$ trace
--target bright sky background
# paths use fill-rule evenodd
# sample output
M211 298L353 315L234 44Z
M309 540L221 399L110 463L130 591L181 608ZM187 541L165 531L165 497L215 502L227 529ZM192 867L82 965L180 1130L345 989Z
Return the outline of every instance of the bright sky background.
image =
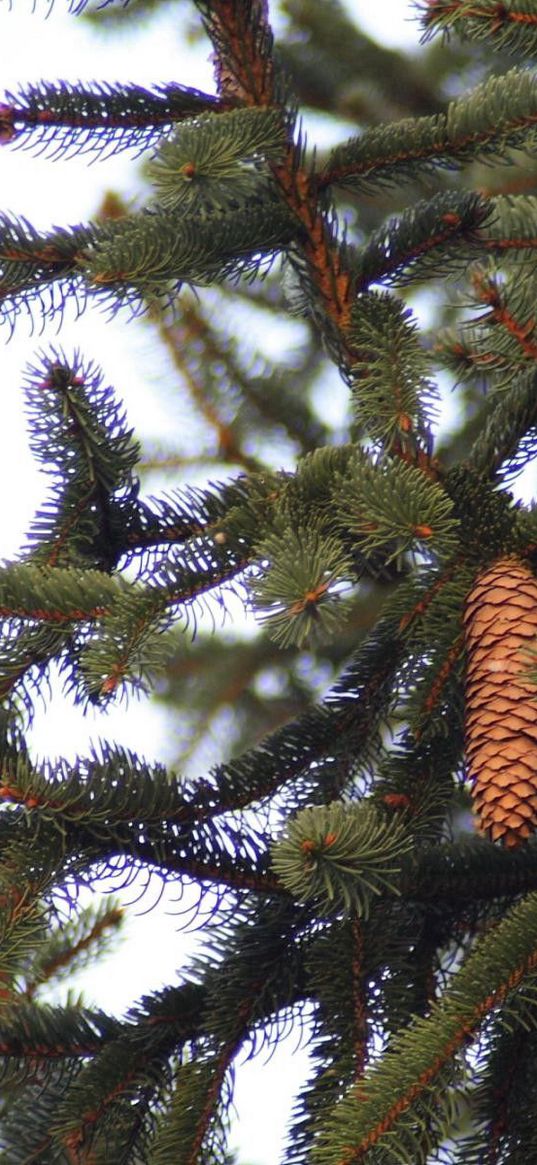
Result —
M15 338L2 351L2 410L0 424L0 496L5 501L0 532L0 555L15 555L45 487L28 458L26 433L20 391L23 368L41 345L60 344L69 353L74 346L103 366L106 379L124 399L131 424L154 439L169 432L173 419L158 400L158 381L166 373L163 363L155 360L148 331L137 323L126 325L119 315L112 323L90 308L75 322L69 312L60 334L53 328L34 336L22 318ZM57 0L50 12L47 0L23 0L0 0L0 96L23 81L47 79L131 81L143 84L173 80L213 90L211 68L201 55L187 66L181 50L180 31L186 17L191 19L195 6L184 3L178 6L177 37L171 36L169 18L154 21L145 33L102 38L66 10L65 0ZM1 209L24 215L37 227L72 224L90 218L106 188L131 194L135 167L128 152L89 167L82 159L52 161L8 148L0 150ZM120 959L97 968L83 984L89 1000L119 1013L140 995L173 980L196 936L178 934L172 891L158 910L150 911L129 927ZM238 1115L233 1140L245 1165L279 1165L283 1132L292 1094L305 1073L305 1054L293 1054L293 1040L267 1064L261 1056L238 1074L236 1100ZM106 717L94 715L85 723L75 710L70 711L67 724L65 705L57 701L35 720L34 743L39 754L71 756L86 749L89 739L114 737L151 759L165 760L173 753L165 739L163 721L155 714L126 717L122 708ZM387 45L418 45L419 33L410 4L399 0L347 0L365 29ZM143 913L153 901L150 893L138 909ZM178 399L176 421L181 425L181 403Z

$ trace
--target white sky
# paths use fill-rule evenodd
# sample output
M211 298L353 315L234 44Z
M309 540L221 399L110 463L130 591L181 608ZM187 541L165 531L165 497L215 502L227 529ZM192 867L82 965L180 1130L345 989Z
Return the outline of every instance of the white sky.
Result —
M13 556L43 494L43 485L29 459L20 390L22 370L40 345L60 344L69 352L76 346L103 366L107 382L112 383L126 403L129 419L139 430L156 438L167 433L173 420L158 401L157 388L162 369L152 350L148 332L137 323L126 326L120 316L111 322L89 309L76 323L69 314L60 334L50 328L41 336L32 335L23 320L16 336L2 351L2 417L0 425L0 497L10 501L1 518L0 555ZM47 19L48 0L36 0L33 14L31 0L14 0L12 11L7 0L0 0L0 95L22 81L46 79L132 81L143 84L173 80L212 90L211 68L201 55L187 67L178 36L170 35L169 20L156 20L141 37L136 34L102 38L65 11L65 0L57 0ZM128 152L89 167L80 159L53 162L7 148L0 151L1 209L25 216L37 226L70 224L90 219L105 189L132 192L134 165ZM168 896L168 915L163 908L146 913L130 928L119 959L96 968L84 983L88 999L119 1013L141 994L174 980L192 938L177 933L172 891ZM245 1165L279 1165L284 1125L293 1094L306 1068L304 1053L292 1054L293 1040L286 1051L277 1053L268 1065L261 1056L238 1075L236 1102L239 1115L233 1138ZM59 700L36 720L35 746L39 753L72 755L85 749L89 737L117 738L150 759L167 759L162 721L141 714L139 709L127 720L123 708L105 717L95 715L85 724L74 710L67 713ZM394 0L373 4L368 0L349 0L349 7L377 39L391 45L419 43L411 4ZM176 29L194 12L194 5L181 4ZM150 895L139 907L144 912L152 900ZM177 402L177 424L181 424L180 401Z

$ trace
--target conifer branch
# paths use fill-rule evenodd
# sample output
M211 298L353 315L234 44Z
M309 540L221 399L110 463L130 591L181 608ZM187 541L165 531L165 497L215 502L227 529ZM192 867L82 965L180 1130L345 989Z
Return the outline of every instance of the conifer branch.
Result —
M275 871L287 890L300 900L313 898L321 904L323 910L332 913L355 911L358 917L367 919L375 896L386 890L397 893L397 878L400 868L399 858L411 848L412 842L405 823L396 817L387 820L370 801L355 806L335 802L330 806L305 809L287 826L286 834L273 851L273 864Z
M275 529L257 548L260 559L268 564L261 572L254 585L254 608L268 627L270 636L284 648L294 643L300 647L318 637L328 638L331 629L341 620L339 587L343 581L350 581L353 573L351 561L337 538L325 536L313 527Z
M102 906L95 911L89 908L82 910L75 920L71 919L59 929L52 933L32 964L31 970L25 981L24 988L24 999L32 999L44 985L78 972L102 954L110 950L112 932L112 941L124 920L124 911L118 903L108 898Z
M426 172L437 167L455 168L481 155L490 158L505 153L506 148L529 148L537 118L537 85L534 77L527 71L514 69L506 74L493 77L474 89L470 95L450 103L446 111L434 116L402 121L371 129L358 138L353 138L335 148L318 177L318 186L321 191L334 184L361 190L414 177L422 169Z
M53 1143L66 1146L83 1160L94 1145L98 1153L100 1143L111 1147L115 1141L117 1154L123 1153L127 1142L147 1138L155 1127L150 1105L164 1101L169 1090L171 1074L170 1059L177 1051L180 1055L200 1027L193 1005L200 1003L200 991L195 985L187 983L180 987L143 1000L141 1006L131 1012L127 1022L98 1050L97 1055L77 1074L70 1095L49 1118L48 1125Z
M500 477L504 480L517 474L537 452L537 393L536 372L532 369L519 377L512 386L511 390L497 397L485 418L482 430L472 448L471 461L477 472L490 480Z
M39 1007L21 1004L19 1016L26 1021L26 1043L21 1050L13 1048L19 1059L12 1082L20 1087L5 1122L5 1141L15 1156L20 1150L40 1155L47 1147L64 1152L66 1143L76 1155L82 1147L78 1128L71 1104L65 1102L65 1087L61 1090L62 1081L66 1078L83 1111L92 1115L90 1096L96 1106L105 1091L118 1081L115 1093L115 1127L111 1124L105 1129L111 1147L113 1137L121 1138L111 1152L117 1152L116 1161L122 1159L134 1131L144 1136L144 1124L151 1129L152 1120L147 1111L151 1098L157 1094L166 1076L168 1058L198 1030L200 989L189 983L145 1000L131 1011L126 1022L120 1023L101 1013L78 1009ZM54 1097L56 1102L49 1111L46 1104L36 1103L34 1080L30 1058L31 1039L43 1041L36 1050L33 1071L38 1064L41 1075L40 1087L48 1098ZM138 1085L136 1104L131 1104L136 1089L128 1090L121 1086L126 1075L125 1064L133 1085ZM23 1131L19 1127L24 1106L28 1109ZM62 1046L61 1041L69 1033L72 1037L72 1046ZM11 1015L2 1021L9 1039ZM96 1059L85 1066L80 1062L82 1055ZM95 1122L90 1119L86 1131L95 1132ZM142 1111L144 1119L140 1128L139 1116ZM65 1064L54 1057L65 1056ZM51 1063L46 1063L50 1051ZM106 1121L107 1105L103 1109Z
M419 446L426 455L433 445L430 429L434 415L437 389L430 377L430 363L417 341L417 328L411 312L391 295L372 292L361 295L354 307L350 334L354 351L358 354L353 368L352 401L356 422L382 450L415 459Z
M225 109L215 96L178 84L158 85L152 90L133 85L111 85L107 83L87 85L39 83L19 87L17 93L6 92L0 107L0 140L54 158L93 154L105 158L123 149L133 148L140 152L153 144L176 123L208 111L218 113Z
M530 371L537 354L537 347L534 337L534 321L527 307L531 299L533 279L530 271L522 281L509 263L501 275L497 270L477 268L472 277L472 289L476 302L486 304L489 309L474 317L460 338L448 333L436 348L441 360L460 377L466 379L473 377L491 385L497 393L509 389L522 372Z
M413 546L419 546L423 554L433 554L438 562L449 559L456 550L458 521L453 515L453 503L439 484L431 482L423 471L400 460L389 466L381 462L371 465L369 461L356 457L352 479L346 491L336 499L335 510L339 523L358 537L361 552L366 556L382 550L386 562L403 554Z
M484 223L482 234L484 249L499 260L501 257L519 254L521 258L530 258L537 245L537 198L533 195L499 195L490 200L491 215L489 221Z
M0 616L6 619L71 626L78 621L89 621L98 619L110 611L113 601L121 590L119 583L101 572L93 570L78 570L66 568L54 568L48 569L28 564L10 564L0 572Z
M35 1065L43 1066L63 1059L66 1063L94 1056L106 1041L115 1038L122 1028L121 1022L102 1011L76 1006L58 1008L19 997L14 1001L12 1006L3 1008L0 1029L0 1058L9 1062L12 1079L18 1072L23 1078ZM24 1037L19 1025L24 1016Z
M480 322L484 327L496 325L500 328L504 328L510 336L521 349L525 357L535 361L537 357L537 344L530 338L534 328L534 322L531 318L524 321L519 321L503 298L501 290L495 278L477 270L472 280L477 302L484 304L490 309L487 315L480 317Z
M383 1064L365 1076L359 1096L348 1094L335 1108L325 1132L321 1134L313 1158L320 1165L354 1165L367 1158L368 1150L389 1145L405 1158L415 1143L416 1120L421 1123L423 1110L432 1118L435 1111L430 1149L443 1137L448 1098L436 1109L438 1093L432 1091L435 1081L458 1051L476 1032L485 1019L509 997L510 1001L510 1022L517 1022L516 990L526 979L534 991L533 978L537 964L537 900L534 893L518 905L477 946L457 976L456 985L432 1006L430 1018L416 1020L409 1030L400 1034L384 1058Z
M258 272L261 262L258 252L272 253L285 247L293 240L296 231L290 215L275 190L259 184L252 196L226 208L216 208L205 220L193 222L178 210L167 211L156 203L139 213L102 226L85 249L82 258L84 280L90 291L137 303L149 295L161 293L169 281L177 290L183 282L205 285L244 272Z
M69 1072L69 1061L93 1059L114 1041L125 1045L131 1060L150 1044L166 1054L179 1044L191 1042L201 1035L203 1012L207 994L206 988L186 981L178 987L171 987L142 999L140 1003L130 1008L126 1019L119 1020L99 1010L72 1006L57 1007L27 1000L26 996L17 999L12 1006L3 1008L0 1029L0 1055L10 1061L12 1074L28 1075L32 1065L48 1065L63 1059ZM24 1016L24 1036L21 1037L20 1023Z
M361 1078L365 1069L368 1057L369 1026L367 1008L367 999L365 985L365 937L363 924L361 919L357 918L352 920L353 955L352 964L353 986L353 1014L355 1038L355 1075L357 1081Z
M41 236L24 222L10 221L5 215L0 221L0 299L6 320L13 320L25 308L30 311L32 298L39 297L44 313L55 310L54 288L75 295L82 308L88 296L98 295L116 309L122 302L140 311L148 296L174 295L184 282L203 285L243 273L257 273L265 256L287 247L296 236L296 225L276 190L261 182L248 198L213 210L204 221L193 222L176 210L167 211L156 203L139 212L93 226L59 230Z
M520 548L516 507L509 492L496 489L494 479L489 480L476 463L472 448L469 460L453 467L444 477L444 485L455 504L455 511L460 521L459 532L462 553L461 564L466 563L467 568L460 578L461 585L468 590L476 567L487 564L505 553L509 554ZM486 526L488 533L487 546L483 545L481 532Z
M44 313L53 312L58 303L54 297L56 283L68 289L76 296L80 289L80 252L92 239L92 230L87 227L78 227L73 230L61 229L45 234L38 232L25 219L20 221L3 214L0 218L0 309L8 321L13 320L25 309L29 310L29 303L33 295L40 296Z
M32 562L47 567L83 565L111 571L121 553L119 530L124 521L127 504L138 488L132 472L139 456L139 448L127 426L125 414L112 389L102 387L102 373L91 363L84 363L77 352L70 361L63 352L54 349L49 353L41 353L41 362L27 369L26 396L30 421L30 446L33 454L56 483L53 499L38 515L30 536L32 547ZM69 473L66 478L63 471L68 461Z
M483 1040L489 1059L484 1079L476 1094L476 1103L474 1109L476 1120L484 1130L490 1146L490 1165L496 1165L503 1154L517 1152L516 1145L524 1145L524 1152L535 1152L535 1132L527 1116L530 1107L531 1073L529 1068L535 1049L535 1032L533 1028L518 1027L509 1033L500 1023L492 1021ZM461 1149L465 1154L465 1160L476 1165L481 1148L477 1146L477 1136L471 1134L464 1137Z
M336 238L337 221L318 200L315 176L304 167L300 145L295 146L290 142L284 164L272 164L272 171L277 185L301 230L300 240L303 262L293 263L300 282L305 278L310 287L309 297L314 311L324 323L328 342L344 366L350 359L346 334L349 324L353 291L351 275L344 247ZM204 0L198 0L198 5L205 15L208 33L214 44L216 58L215 71L220 93L224 96L240 97L248 105L270 106L280 101L279 79L275 77L272 55L272 34L268 21L264 0L256 0L252 5L244 6L236 1L208 6Z
M214 48L214 68L218 91L224 99L240 101L247 105L271 106L274 102L274 68L272 55L273 39L268 20L266 0L248 0L247 4L238 0L231 0L231 4L224 0L195 0L203 17L206 29Z
M534 841L528 841L528 846L514 850L506 850L492 844L482 837L470 835L460 841L437 847L430 847L420 854L416 853L404 862L399 886L402 897L414 898L420 902L444 901L447 907L452 904L468 904L473 900L490 901L519 895L537 889L537 854Z
M206 488L190 487L177 488L167 495L140 500L131 516L122 549L124 553L180 543L203 536L217 538L216 545L226 545L234 530L231 518L236 515L236 525L239 514L242 525L242 535L244 539L244 527L253 526L261 511L265 509L270 498L276 496L281 486L281 477L264 469L260 474L239 477L224 483L210 483Z
M389 280L401 285L418 276L440 273L445 276L446 270L460 271L462 255L465 267L472 258L479 259L488 249L493 250L495 244L491 236L494 227L493 212L499 200L487 203L476 194L438 194L426 202L416 204L372 234L366 246L357 253L355 274L357 291L367 289L371 283ZM503 233L498 246L529 246L530 242L513 239L512 244L507 244ZM487 233L489 221L492 225Z
M209 214L222 213L227 204L236 209L238 200L254 200L270 183L269 161L280 161L285 152L286 132L283 115L279 110L260 107L249 107L226 112L217 120L210 114L185 123L173 136L165 140L147 168L154 185L159 205L167 209L204 218Z
M3 998L9 1002L15 997L15 985L30 953L43 939L47 920L43 900L45 893L50 890L53 874L51 868L38 871L34 868L24 883L19 882L20 869L9 850L4 856L0 869L0 982Z
M71 633L69 626L60 629L47 626L20 627L15 625L10 634L6 628L0 654L0 699L4 707L21 703L25 710L28 722L32 720L37 689L45 679L50 662L60 657L66 649Z
M464 642L462 632L455 640L447 653L446 657L440 667L422 704L419 715L425 719L429 719L436 709L443 702L445 686L458 663L464 648Z
M326 749L333 750L342 767L326 772L323 796L337 796L345 784L349 772L344 758L359 751L366 753L386 702L390 681L401 657L402 646L391 619L386 618L385 622L362 648L329 693L324 704L307 712L296 721L279 729L259 747L251 750L236 760L216 767L200 788L204 801L208 798L222 811L260 802L290 785L298 806L317 796L315 782L310 781L309 774L313 766L320 761Z
M420 5L422 23L425 31L424 42L439 32L449 35L452 30L461 36L472 40L490 42L491 47L502 51L533 55L537 36L537 15L524 0L506 0L500 6L493 0L428 0Z

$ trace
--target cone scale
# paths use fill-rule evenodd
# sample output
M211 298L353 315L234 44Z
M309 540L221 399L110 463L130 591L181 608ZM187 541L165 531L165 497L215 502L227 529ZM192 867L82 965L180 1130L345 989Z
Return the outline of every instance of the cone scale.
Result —
M472 784L472 795L481 830L510 848L518 846L537 830L537 685L529 681L526 674L531 663L527 653L537 637L537 579L526 564L518 558L507 557L497 561L478 576L467 598L464 619L467 660L465 729L465 750L467 771Z

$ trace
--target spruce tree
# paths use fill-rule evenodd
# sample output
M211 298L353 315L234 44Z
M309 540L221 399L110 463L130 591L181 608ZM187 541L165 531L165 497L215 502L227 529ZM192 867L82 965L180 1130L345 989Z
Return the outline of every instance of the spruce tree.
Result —
M155 78L154 87L41 82L4 95L0 116L2 143L50 154L130 150L153 188L146 204L132 210L111 194L88 223L39 229L6 209L0 220L0 296L6 331L97 302L110 314L110 333L138 313L171 358L177 391L203 421L205 446L192 449L173 431L159 461L167 482L155 497L148 487L153 460L132 432L120 398L87 354L49 348L30 357L25 387L31 446L52 484L18 557L0 569L1 644L1 1159L8 1165L223 1165L236 1057L277 1043L291 1024L309 1040L313 1067L295 1106L284 1165L446 1162L522 1165L537 1161L537 511L516 501L516 479L537 454L536 186L537 0L430 0L421 4L422 52L405 58L370 41L337 0L286 0L271 12L267 0L192 0L191 13L213 56L214 93ZM77 891L119 871L127 882L138 873L197 892L203 951L170 985L126 1006L121 1018L72 998L54 1006L46 995L57 977L97 958L122 918L116 903L81 909ZM109 742L75 760L39 761L27 739L33 712L55 672L72 703L102 708L153 688L184 735L174 770ZM72 18L97 20L112 35L160 10L155 0L88 8L77 0ZM316 153L302 131L301 113L322 112L339 144ZM199 774L191 768L211 725L225 724L219 761ZM224 614L241 606L259 621L256 636L220 628ZM329 408L336 376L348 389L348 417L338 426ZM446 398L456 404L456 425L444 421ZM270 360L264 346L269 329L277 339Z

